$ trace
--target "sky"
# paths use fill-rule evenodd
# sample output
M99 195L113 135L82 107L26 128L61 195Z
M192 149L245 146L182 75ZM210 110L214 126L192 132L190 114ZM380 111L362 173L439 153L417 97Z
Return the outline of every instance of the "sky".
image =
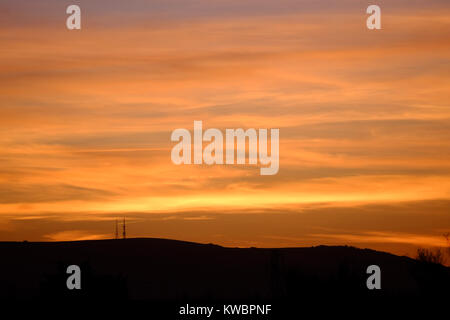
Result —
M0 241L56 241L113 238L116 219L126 218L129 237L159 237L243 247L272 247L325 245L351 245L413 256L417 247L439 247L447 244L443 234L450 231L450 5L449 1L376 1L381 8L381 30L366 29L366 8L373 2L352 0L339 1L261 0L157 0L102 1L44 1L4 0L0 7ZM280 128L279 174L261 177L257 165L173 165L170 156L174 145L169 136L177 127L192 130L195 119L203 121L203 128ZM73 3L81 6L82 30L66 30L66 8Z

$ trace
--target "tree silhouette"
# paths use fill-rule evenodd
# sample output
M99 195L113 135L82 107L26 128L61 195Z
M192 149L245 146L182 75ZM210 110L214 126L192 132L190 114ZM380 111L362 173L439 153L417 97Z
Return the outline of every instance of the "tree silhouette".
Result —
M433 249L419 248L417 250L417 255L416 259L422 262L428 263L439 264L444 264L445 260L445 258L442 250L439 248L432 250Z

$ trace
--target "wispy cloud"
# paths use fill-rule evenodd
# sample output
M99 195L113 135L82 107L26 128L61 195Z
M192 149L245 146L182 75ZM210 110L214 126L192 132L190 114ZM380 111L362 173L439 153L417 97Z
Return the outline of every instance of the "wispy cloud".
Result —
M105 234L89 234L88 232L80 230L70 230L68 231L63 231L51 234L45 235L44 238L47 239L51 241L72 241L89 240L93 240L106 239L111 238L111 235Z

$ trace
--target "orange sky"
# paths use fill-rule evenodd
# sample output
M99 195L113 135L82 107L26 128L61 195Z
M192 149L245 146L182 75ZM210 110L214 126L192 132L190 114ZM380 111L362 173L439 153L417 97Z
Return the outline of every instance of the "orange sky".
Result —
M75 240L113 237L115 217L128 217L130 236L153 236L240 246L300 246L322 244L348 244L412 255L417 246L445 246L442 234L450 231L450 4L445 1L379 1L382 11L382 30L370 31L365 28L365 1L146 1L134 0L124 9L118 0L103 9L100 1L79 2L82 10L82 31L67 31L65 25L67 3L48 0L30 4L21 0L1 3L0 95L0 240ZM276 176L261 176L255 166L175 166L170 159L170 133L177 128L193 129L193 120L202 120L204 128L280 128L280 170Z

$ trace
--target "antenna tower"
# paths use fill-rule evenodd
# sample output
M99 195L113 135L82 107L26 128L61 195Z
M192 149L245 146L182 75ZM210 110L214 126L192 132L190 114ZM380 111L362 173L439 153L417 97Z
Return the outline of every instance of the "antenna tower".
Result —
M123 239L126 239L126 231L125 216L123 219Z

